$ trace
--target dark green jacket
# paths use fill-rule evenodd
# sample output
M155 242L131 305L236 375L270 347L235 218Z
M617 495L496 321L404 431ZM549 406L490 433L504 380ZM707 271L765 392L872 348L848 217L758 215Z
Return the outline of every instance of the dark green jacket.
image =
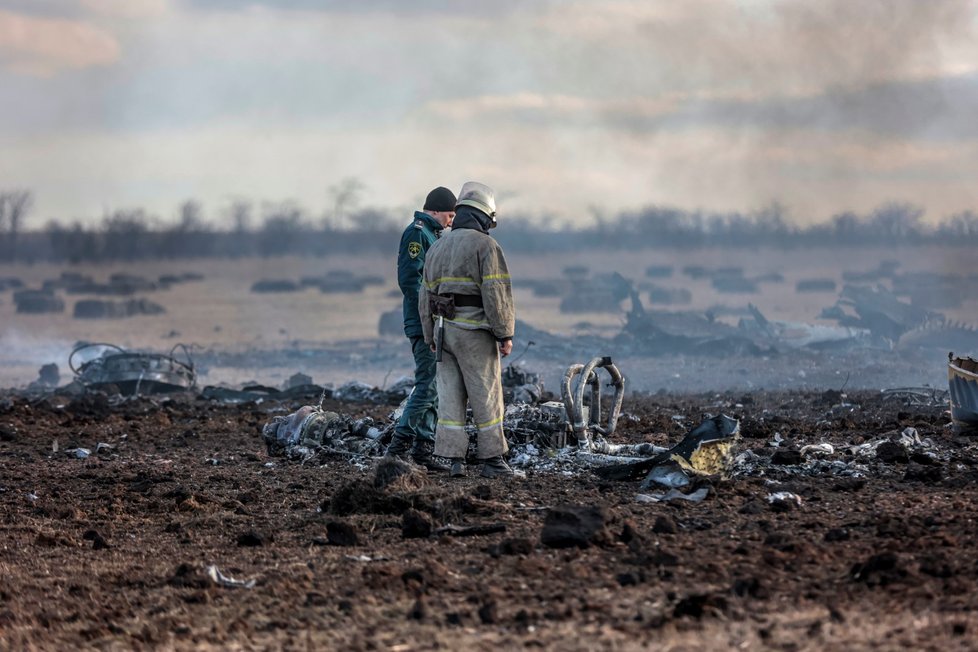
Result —
M402 234L397 261L398 283L403 295L403 314L404 330L407 337L424 337L419 314L418 297L422 281L425 256L429 248L438 238L443 228L434 218L424 212L416 211L412 222Z

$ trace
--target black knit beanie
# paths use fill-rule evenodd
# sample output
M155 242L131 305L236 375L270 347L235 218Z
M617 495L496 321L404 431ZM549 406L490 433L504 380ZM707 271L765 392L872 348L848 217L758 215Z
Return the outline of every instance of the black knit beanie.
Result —
M422 210L429 210L439 212L450 212L455 210L456 200L455 194L447 188L443 187L437 187L428 193Z

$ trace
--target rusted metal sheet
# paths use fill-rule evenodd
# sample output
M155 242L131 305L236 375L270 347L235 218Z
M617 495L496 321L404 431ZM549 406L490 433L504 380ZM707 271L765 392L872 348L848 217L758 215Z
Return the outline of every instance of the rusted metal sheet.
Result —
M953 353L949 353L948 373L951 413L955 426L962 429L978 429L978 361L973 358L960 356L956 357Z
M196 384L196 371L187 347L181 344L175 345L168 355L143 352L132 352L111 344L96 343L82 345L75 348L69 357L69 366L76 375L78 381L87 387L98 389L114 386L123 394L131 395L173 392L191 390ZM173 353L180 347L186 356L186 362L176 359Z

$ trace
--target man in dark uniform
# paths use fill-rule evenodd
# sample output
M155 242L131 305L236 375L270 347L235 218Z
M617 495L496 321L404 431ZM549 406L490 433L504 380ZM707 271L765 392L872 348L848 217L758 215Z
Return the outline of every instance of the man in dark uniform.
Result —
M403 231L397 260L398 282L403 295L403 317L405 334L411 342L415 363L415 386L407 401L404 411L395 428L395 433L385 455L391 457L407 457L431 470L447 471L448 467L437 462L433 457L435 429L437 418L436 356L425 342L419 311L418 297L421 286L426 252L437 239L444 228L451 226L455 213L456 198L452 190L439 186L428 194L422 211L415 211L413 222Z

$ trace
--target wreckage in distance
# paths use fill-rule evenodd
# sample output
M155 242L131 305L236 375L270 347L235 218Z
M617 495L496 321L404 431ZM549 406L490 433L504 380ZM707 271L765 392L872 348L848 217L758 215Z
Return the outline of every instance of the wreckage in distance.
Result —
M76 375L76 380L88 388L99 389L117 388L120 394L135 395L142 393L166 393L192 390L196 385L197 373L189 350L185 344L176 344L167 355L157 353L129 351L113 344L101 343L84 343L76 347L69 356L68 365ZM181 348L186 356L186 361L178 360L173 354ZM76 367L76 358L82 361Z

